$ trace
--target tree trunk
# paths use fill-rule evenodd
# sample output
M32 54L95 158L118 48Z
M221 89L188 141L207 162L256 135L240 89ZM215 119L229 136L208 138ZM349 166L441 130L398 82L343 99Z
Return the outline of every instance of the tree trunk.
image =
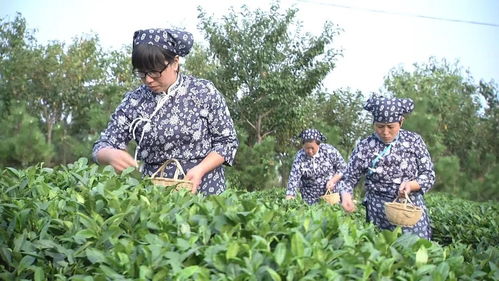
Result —
M262 129L264 118L268 115L273 111L269 110L257 116L257 120L256 120L255 124L251 123L247 118L246 122L254 129L256 138L256 143L258 144L262 142L267 135L271 134L274 131L272 130L265 132L263 132L263 127Z

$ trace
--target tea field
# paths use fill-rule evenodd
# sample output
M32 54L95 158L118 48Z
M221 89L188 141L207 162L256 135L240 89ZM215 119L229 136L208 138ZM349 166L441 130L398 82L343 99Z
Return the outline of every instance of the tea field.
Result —
M365 221L362 207L354 214L345 214L338 205L331 206L324 203L308 206L297 200L291 201L284 200L284 189L274 189L250 193L230 189L220 196L204 197L153 185L147 180L141 180L130 169L118 176L109 166L103 169L80 158L76 163L48 169L40 165L21 170L7 168L0 171L0 280L71 280L80 281L103 280L431 280L499 280L499 207L497 202L471 202L433 191L426 196L434 233L433 242L410 235L402 235L399 229L392 231L381 231Z

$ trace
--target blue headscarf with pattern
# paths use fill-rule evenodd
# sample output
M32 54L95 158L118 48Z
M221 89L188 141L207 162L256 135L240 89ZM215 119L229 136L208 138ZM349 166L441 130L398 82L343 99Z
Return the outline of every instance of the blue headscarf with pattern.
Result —
M386 123L400 122L405 114L412 112L414 108L414 103L412 99L406 98L385 97L373 95L372 97L368 99L364 106L364 109L372 113L373 117L373 122Z
M301 132L299 136L302 140L302 143L306 142L304 141L315 140L321 142L321 143L326 142L326 137L319 131L315 129L305 129L305 130Z
M157 29L147 29L135 31L133 38L133 46L141 44L147 44L154 45L159 47L170 51L178 55L183 57L189 53L193 45L193 37L191 33L179 30L165 29L155 28Z

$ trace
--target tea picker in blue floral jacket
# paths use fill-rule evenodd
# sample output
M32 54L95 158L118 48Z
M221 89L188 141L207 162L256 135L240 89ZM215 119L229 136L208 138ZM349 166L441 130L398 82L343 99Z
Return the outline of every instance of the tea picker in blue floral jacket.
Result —
M291 199L295 198L297 189L301 192L302 198L306 203L311 204L317 203L325 193L327 189L334 191L335 184L341 178L341 174L346 165L345 161L337 149L329 144L325 143L326 137L319 131L315 129L306 129L299 135L303 147L297 153L293 162L289 177L286 194L286 199Z
M142 164L141 170L144 175L152 175L167 159L178 159L186 174L185 179L193 181L193 193L198 191L204 194L219 194L226 189L223 164L232 165L238 145L233 122L223 96L210 81L180 73L179 57L187 55L193 44L192 35L187 32L169 29L147 29L135 31L133 38L132 63L135 74L144 83L136 89L127 93L121 103L112 115L107 127L93 147L93 157L99 164L109 164L119 172L128 167L137 167L139 159ZM135 140L137 147L133 158L126 150L131 140ZM166 177L172 177L176 167L172 165L165 169Z
M353 189L359 181L361 176L365 175L365 198L363 203L366 207L367 221L371 222L383 229L393 230L396 226L389 222L384 211L384 203L393 201L398 196L403 196L407 193L411 201L416 205L423 208L423 214L420 220L412 227L402 227L403 232L410 232L427 239L431 239L431 231L430 222L423 198L423 195L431 189L435 181L435 175L431 158L427 148L421 136L416 133L401 129L404 119L404 115L410 113L414 108L414 102L410 99L393 98L378 96L372 96L365 104L364 109L372 113L374 129L374 133L359 142L350 157L345 171L342 178L338 183L343 207L347 212L352 212L356 209L352 199Z

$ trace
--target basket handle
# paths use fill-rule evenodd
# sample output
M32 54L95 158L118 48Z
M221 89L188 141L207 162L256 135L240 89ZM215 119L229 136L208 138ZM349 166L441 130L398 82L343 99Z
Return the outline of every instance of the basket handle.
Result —
M414 205L412 201L410 199L408 195L409 194L405 192L404 194L404 198L402 198L399 196L395 197L395 199L391 202L396 202L398 198L399 200L400 198L400 200L404 205L404 207L408 207L407 206L408 201L411 205Z
M181 165L177 159L170 159L166 161L158 168L158 170L151 175L151 178L155 178L158 173L159 173L159 176L161 176L164 170L169 164L174 163L176 166L176 168L173 179L177 180L179 175L179 170L183 177L186 175Z

